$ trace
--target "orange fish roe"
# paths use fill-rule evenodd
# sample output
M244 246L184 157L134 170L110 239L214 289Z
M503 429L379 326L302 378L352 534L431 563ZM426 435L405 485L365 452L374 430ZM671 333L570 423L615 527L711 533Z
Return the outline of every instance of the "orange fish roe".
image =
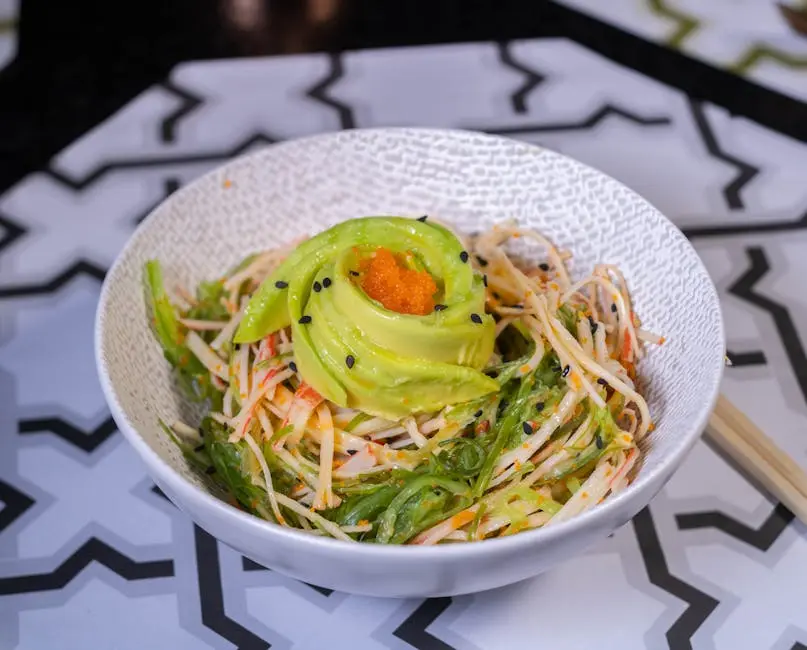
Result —
M417 271L403 267L393 253L388 249L379 247L372 256L365 258L361 264L362 272L361 287L368 296L382 304L388 310L403 314L424 315L431 313L434 309L434 296L439 289L428 271Z

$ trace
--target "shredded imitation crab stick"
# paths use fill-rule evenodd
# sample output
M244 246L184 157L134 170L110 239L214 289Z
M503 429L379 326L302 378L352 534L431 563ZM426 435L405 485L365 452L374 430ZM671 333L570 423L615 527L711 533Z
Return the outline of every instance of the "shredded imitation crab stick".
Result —
M302 435L307 422L316 408L323 400L322 396L310 386L304 382L302 382L295 393L290 409L282 425L283 428L291 424L292 430L285 436L280 437L274 445L276 449L282 447L288 437L292 444L296 444Z

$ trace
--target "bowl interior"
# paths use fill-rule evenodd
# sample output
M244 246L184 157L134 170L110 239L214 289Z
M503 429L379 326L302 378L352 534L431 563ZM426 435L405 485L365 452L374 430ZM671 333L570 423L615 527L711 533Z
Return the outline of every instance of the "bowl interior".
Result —
M370 215L430 215L451 222L460 230L472 232L512 218L549 236L557 245L573 252L572 275L583 275L597 263L618 264L627 279L642 326L666 337L666 345L653 349L639 367L643 390L657 425L645 445L643 465L629 491L641 490L651 477L692 443L712 404L721 378L724 350L722 321L716 291L697 255L681 233L649 203L613 179L561 155L520 142L468 132L419 129L382 129L349 131L288 142L236 160L185 187L159 206L135 233L107 277L98 313L97 346L99 369L119 425L136 432L154 452L181 476L206 491L210 485L192 470L161 429L157 420L193 419L200 415L181 396L147 322L143 288L143 264L152 257L162 261L169 289L177 281L190 288L200 280L214 278L249 253L316 232L347 218Z

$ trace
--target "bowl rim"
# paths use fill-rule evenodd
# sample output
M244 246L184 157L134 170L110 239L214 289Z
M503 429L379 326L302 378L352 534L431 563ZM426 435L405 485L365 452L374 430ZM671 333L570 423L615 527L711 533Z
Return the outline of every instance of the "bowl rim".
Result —
M156 205L130 236L107 273L101 288L94 324L94 350L97 372L103 393L117 426L147 466L153 477L162 481L177 498L177 506L184 511L184 501L196 501L202 509L212 510L219 519L232 521L234 531L248 527L253 533L295 544L295 550L341 555L345 553L382 558L416 557L423 560L445 558L465 559L493 553L506 554L534 544L549 543L567 535L572 536L579 530L601 526L617 511L631 512L631 518L650 501L678 467L700 436L717 401L725 366L723 356L716 356L715 379L692 424L671 453L663 457L644 480L640 490L631 489L633 484L589 510L552 526L522 531L515 535L472 542L446 545L388 545L354 542L312 535L265 520L236 508L186 479L154 450L130 423L120 403L103 358L104 333L103 320L118 270L138 239L166 204L219 175L230 166L252 158L257 159L279 148L295 147L304 142L345 138L368 133L397 133L484 139L504 141L531 154L549 153L571 161L577 166L595 172L625 190L638 202L646 204L669 226L671 235L684 243L694 257L695 267L693 273L702 275L707 281L705 289L716 309L715 340L720 342L725 354L725 327L717 289L699 255L680 229L648 200L610 175L562 153L523 141L467 129L416 127L370 127L320 133L273 143L253 152L237 156L201 175Z

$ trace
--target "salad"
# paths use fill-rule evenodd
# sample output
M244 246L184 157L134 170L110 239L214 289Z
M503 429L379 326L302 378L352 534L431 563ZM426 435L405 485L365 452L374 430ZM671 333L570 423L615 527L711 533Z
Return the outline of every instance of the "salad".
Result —
M628 485L640 454L637 444L653 427L650 411L636 384L636 368L648 344L662 345L665 339L641 328L623 275L615 265L597 265L590 274L574 282L566 268L571 256L539 233L509 222L464 237L433 218L369 217L349 220L288 246L254 253L219 278L202 283L193 291L174 285L169 296L162 267L157 260L147 262L145 277L154 333L186 393L209 409L198 427L177 421L162 424L189 461L229 493L235 506L279 525L351 542L424 545L482 540L555 524L591 508ZM510 242L529 243L525 256L514 254Z

